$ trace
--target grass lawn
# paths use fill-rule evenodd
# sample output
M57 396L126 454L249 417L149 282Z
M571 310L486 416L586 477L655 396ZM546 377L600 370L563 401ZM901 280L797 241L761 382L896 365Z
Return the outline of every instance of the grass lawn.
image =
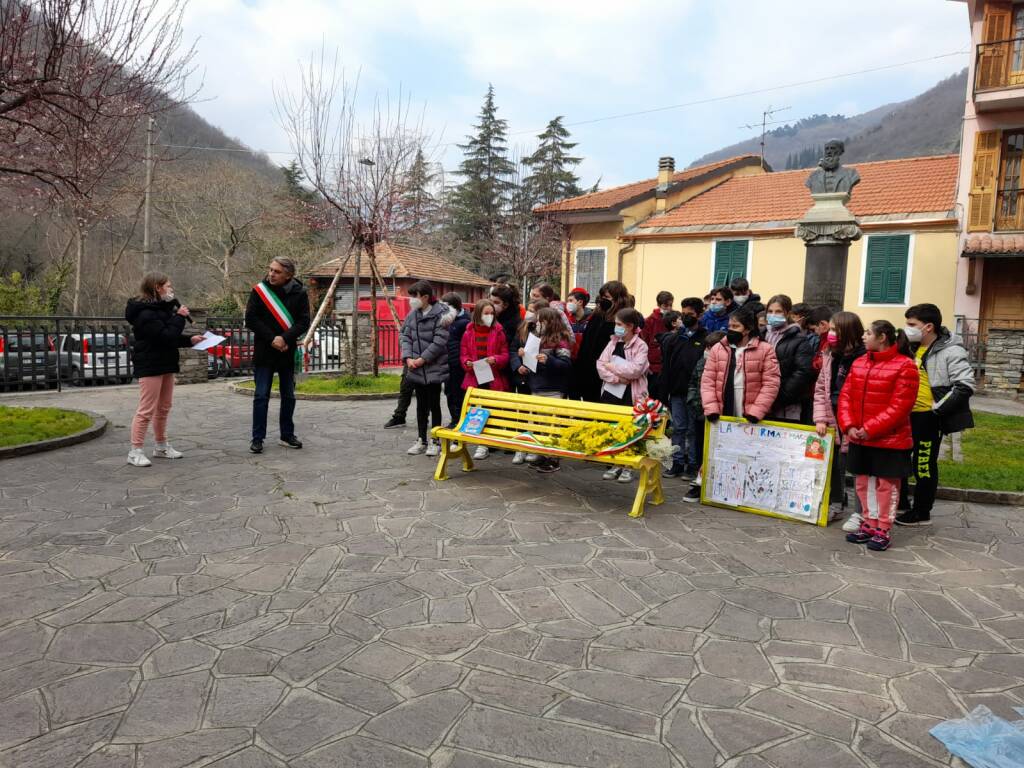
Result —
M1024 492L1024 418L974 412L976 427L961 434L964 462L960 464L949 461L940 462L939 482L941 486L1006 491Z
M400 388L401 376L392 374L382 374L378 377L342 375L338 376L312 376L297 384L296 391L305 394L349 394L372 393L397 393ZM251 380L241 385L252 390L255 385ZM279 386L277 377L273 383L273 390L278 392Z
M0 447L9 447L77 433L89 427L93 422L91 418L85 414L54 408L29 408L0 406Z

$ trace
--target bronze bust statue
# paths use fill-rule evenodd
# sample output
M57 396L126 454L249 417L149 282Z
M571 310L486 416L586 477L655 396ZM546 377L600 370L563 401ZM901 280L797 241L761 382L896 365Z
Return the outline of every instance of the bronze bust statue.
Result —
M854 187L861 181L858 171L853 168L842 166L840 160L845 148L844 142L837 140L830 140L824 147L824 155L819 162L819 167L810 175L805 184L812 194L831 193L845 193L849 195Z

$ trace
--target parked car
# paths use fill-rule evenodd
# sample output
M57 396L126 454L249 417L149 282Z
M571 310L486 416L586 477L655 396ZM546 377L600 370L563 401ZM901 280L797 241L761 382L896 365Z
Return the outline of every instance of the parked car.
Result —
M61 356L61 362L65 375L69 376L73 383L80 383L86 380L118 381L127 384L132 378L128 339L124 335L108 332L98 333L76 333L61 335L58 352Z
M214 379L228 375L231 369L230 365L226 359L215 354L215 348L208 351L208 379Z
M213 333L226 337L224 342L209 350L209 354L220 359L225 363L226 371L248 368L252 366L254 347L254 337L253 332L245 329L211 329Z
M27 331L7 330L0 337L0 382L9 383L25 382L45 385L57 381L57 357L52 338L46 334Z

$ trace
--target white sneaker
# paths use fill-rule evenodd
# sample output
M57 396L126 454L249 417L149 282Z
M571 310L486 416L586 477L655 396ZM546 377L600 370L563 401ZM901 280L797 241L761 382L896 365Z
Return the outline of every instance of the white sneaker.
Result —
M156 448L153 454L155 458L176 459L179 459L183 457L183 453L173 448L168 442L164 444L157 444Z
M473 459L478 460L483 460L489 457L489 447L480 445L476 447L473 454Z
M859 530L861 526L862 520L861 514L854 512L848 518L842 525L842 530L846 532L855 532Z
M525 455L525 463L529 463L537 461L538 457L536 454L529 453Z
M431 440L429 445L426 449L425 454L428 457L437 457L440 453L440 443L435 440Z
M617 480L621 483L628 483L632 481L633 477L632 471L627 469L623 469L619 475Z
M512 464L516 465L520 465L524 463L526 454L524 452L520 452L516 451L514 455L512 460Z
M613 466L603 473L602 478L606 480L612 480L617 479L622 471L622 468Z
M427 446L423 440L418 440L408 449L407 454L410 455L418 455L423 454L427 450Z
M133 466L142 467L147 467L151 466L151 461L145 454L143 449L139 448L131 448L127 458L127 463Z

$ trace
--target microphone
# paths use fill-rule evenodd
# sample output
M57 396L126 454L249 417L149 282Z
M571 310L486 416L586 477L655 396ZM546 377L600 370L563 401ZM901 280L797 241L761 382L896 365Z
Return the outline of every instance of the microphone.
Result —
M178 308L182 306L181 302L175 298L171 303L172 309L176 312ZM191 324L195 324L190 314L187 315L185 315L186 320Z

